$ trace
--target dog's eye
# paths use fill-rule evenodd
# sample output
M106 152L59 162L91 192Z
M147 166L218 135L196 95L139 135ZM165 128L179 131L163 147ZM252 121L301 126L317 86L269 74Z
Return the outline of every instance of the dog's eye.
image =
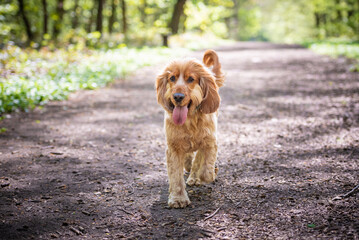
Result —
M173 83L176 79L175 76L171 76L170 79Z
M189 77L187 80L188 83L191 83L195 80L191 77Z

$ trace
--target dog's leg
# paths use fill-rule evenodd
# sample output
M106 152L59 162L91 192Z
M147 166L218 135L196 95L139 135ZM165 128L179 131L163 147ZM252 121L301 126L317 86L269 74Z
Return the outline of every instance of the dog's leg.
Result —
M200 185L202 184L199 178L198 172L204 160L204 153L200 150L198 150L196 154L195 159L192 164L192 166L189 177L188 178L186 183L190 186L195 185Z
M215 141L213 145L208 145L198 150L194 161L192 165L191 173L187 180L187 184L191 186L194 185L200 185L206 183L210 183L214 181L218 171L218 168L215 168L215 162L217 158L217 145Z
M194 153L188 153L187 155L186 153L185 159L185 163L184 167L186 171L186 172L190 172L191 171L192 163L194 157Z
M217 159L217 145L215 142L213 146L209 146L203 150L204 154L204 159L203 163L200 168L199 172L199 176L200 180L204 183L210 183L214 181L216 177L219 168L215 168L215 163Z
M168 206L175 208L183 208L191 203L188 197L187 193L185 189L185 183L183 175L184 164L185 160L185 154L182 156L178 153L167 148L166 154L167 162L167 167L169 179L169 193Z

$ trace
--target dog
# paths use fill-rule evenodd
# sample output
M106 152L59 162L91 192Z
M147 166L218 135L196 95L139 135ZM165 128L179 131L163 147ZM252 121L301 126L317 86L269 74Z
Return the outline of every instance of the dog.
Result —
M195 59L190 59L176 60L169 63L165 68L163 72L158 75L156 81L157 101L165 110L164 122L165 128L167 145L166 154L167 168L169 180L169 192L168 205L172 208L183 208L187 206L191 203L185 189L186 185L184 179L184 169L190 173L186 183L190 186L195 185L200 185L213 182L217 175L218 170L215 166L218 148L217 141L217 126L218 110L221 99L219 93L219 88L223 86L225 80L221 68L217 53L213 50L207 50L204 55L203 59L203 63Z

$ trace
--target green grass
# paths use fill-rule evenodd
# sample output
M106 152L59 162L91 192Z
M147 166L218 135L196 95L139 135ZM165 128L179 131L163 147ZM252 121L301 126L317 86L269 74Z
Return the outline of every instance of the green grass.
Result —
M105 51L99 50L87 50L79 51L62 49L54 51L49 51L44 48L40 51L32 49L24 49L14 46L8 46L0 52L0 114L17 110L28 110L38 105L42 105L52 100L61 100L66 99L71 92L81 89L93 89L102 87L118 78L122 78L139 68L163 61L173 56L183 55L184 49L153 48L133 49L124 47Z
M354 71L359 71L359 42L341 41L320 41L316 42L312 42L306 43L303 45L320 54L323 54L328 55L334 57L338 57L343 56L352 59L356 60L357 63L352 67L353 72Z

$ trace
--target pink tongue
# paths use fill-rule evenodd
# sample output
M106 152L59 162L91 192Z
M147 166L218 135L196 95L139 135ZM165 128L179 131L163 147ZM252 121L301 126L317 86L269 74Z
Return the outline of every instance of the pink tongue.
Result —
M183 125L185 123L187 116L188 109L187 106L180 107L176 106L173 111L173 120L175 124L179 125Z

